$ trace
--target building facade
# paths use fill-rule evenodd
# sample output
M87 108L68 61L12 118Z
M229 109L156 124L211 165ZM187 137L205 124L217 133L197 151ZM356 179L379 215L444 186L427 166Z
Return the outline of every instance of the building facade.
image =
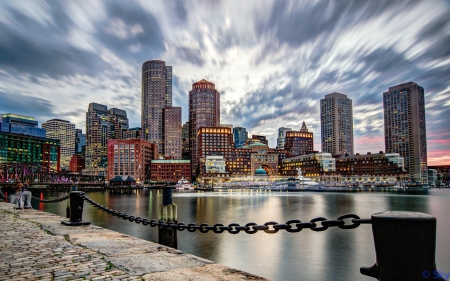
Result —
M42 124L42 128L46 130L46 137L50 139L59 140L60 142L60 163L61 169L66 170L70 170L70 165L71 157L75 154L76 134L75 128L75 124L72 124L68 121L59 119L52 119Z
M123 139L137 139L141 138L141 129L140 127L136 127L134 128L130 128L127 130L123 132Z
M83 157L85 156L86 146L86 135L82 133L82 129L75 129L75 154L79 154L83 156Z
M9 113L7 114L2 114L0 122L0 131L10 133L17 134L21 134L38 137L44 138L46 137L46 133L45 129L38 127L38 121L36 121L34 117L27 116L16 114Z
M191 176L191 169L190 160L170 159L158 159L151 161L150 174L150 180L154 182L176 182L182 179L189 179Z
M60 172L60 144L59 140L37 137L21 134L17 134L2 132L0 132L0 163L41 163L46 167Z
M106 170L108 157L107 150L107 142L109 138L110 130L109 114L107 106L95 103L90 103L86 115L86 156L85 154L86 162L86 169L93 169L102 168Z
M354 154L353 126L352 100L345 95L340 93L332 93L325 96L325 98L320 100L321 108L320 106L321 118L321 133L322 151L332 153L333 155Z
M109 180L117 176L132 176L138 183L149 179L151 160L157 159L158 148L156 144L141 139L113 140L109 139L108 142L108 171L107 175Z
M164 157L172 159L181 159L182 153L182 131L181 121L182 111L181 107L165 107L163 116L164 124L163 128L164 130L164 144L163 142L164 150Z
M109 110L110 124L110 134L109 138L114 139L122 139L123 137L123 132L128 130L129 128L129 121L125 110L114 108L110 108Z
M187 160L191 159L190 155L189 142L189 122L186 122L182 127L182 159Z
M84 168L85 170L85 159L82 155L78 154L75 154L71 156L70 165L70 171L73 172L77 173L81 173Z
M197 136L200 127L219 127L220 121L220 93L215 88L215 84L202 79L202 80L193 84L192 89L189 93L189 146L191 159L192 171L193 176L197 173L197 156L200 155L198 149L198 143Z
M300 130L301 131L288 131L286 132L284 149L288 151L292 155L299 155L311 153L314 151L313 144L313 133L308 131L308 130L304 121Z
M289 128L282 127L278 129L277 145L277 149L284 149L285 143L286 132L293 131L291 130L293 129Z
M383 93L384 124L385 134L385 152L398 153L404 158L406 170L408 171L411 180L424 184L428 184L427 159L427 147L426 134L425 111L424 88L413 82L409 82L389 88L389 91Z
M150 60L143 63L142 68L141 104L141 138L147 141L157 144L159 150L158 152L159 156L164 156L164 149L163 145L164 141L164 122L163 120L164 108L172 106L172 66L166 66L164 61L158 60Z
M294 177L298 175L297 169L299 168L302 170L303 176L310 177L317 181L340 181L340 175L336 171L336 160L333 158L331 153L325 152L314 152L308 154L291 157L283 159L282 163L282 167L283 171L282 173L284 177Z
M245 144L248 138L248 134L247 129L239 126L234 128L233 129L233 134L234 138L235 148L242 148Z
M252 140L256 140L261 143L268 145L268 141L266 137L267 136L259 135L252 135Z

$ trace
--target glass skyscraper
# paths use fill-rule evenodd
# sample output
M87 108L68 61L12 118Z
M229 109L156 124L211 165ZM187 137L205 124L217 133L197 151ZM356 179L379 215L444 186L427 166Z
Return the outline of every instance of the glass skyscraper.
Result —
M248 134L247 129L239 126L234 128L233 127L234 142L235 148L242 148L245 144L248 138Z
M5 132L17 134L21 134L38 137L45 138L46 136L46 130L38 127L38 121L36 121L34 117L27 116L16 114L9 113L7 114L2 114L0 124L0 131Z

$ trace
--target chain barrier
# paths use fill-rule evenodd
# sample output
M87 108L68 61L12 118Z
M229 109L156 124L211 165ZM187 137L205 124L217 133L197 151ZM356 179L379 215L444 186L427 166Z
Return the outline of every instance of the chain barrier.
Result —
M64 201L70 198L70 195L66 195L66 196L59 198L48 200L40 199L36 197L32 196L31 197L32 200L35 201L41 202L44 203L57 203L63 201Z
M158 227L161 229L176 229L180 231L186 230L190 232L194 232L197 230L202 233L206 233L210 231L217 233L222 233L225 231L232 234L236 234L242 231L248 234L253 234L259 231L263 231L271 234L276 233L280 230L285 230L292 233L299 232L304 229L310 229L317 232L326 230L330 227L337 227L343 229L353 229L362 224L371 224L371 219L362 219L355 214L346 214L339 217L335 220L329 220L323 217L314 218L308 222L303 222L299 220L289 220L283 224L273 221L266 222L262 226L252 222L242 225L236 223L232 223L227 226L220 224L211 225L204 223L197 225L194 223L186 224L182 222L178 223L153 220L146 218L137 217L113 210L103 206L90 199L81 193L79 196L93 206L107 213L122 219L131 222L139 223L145 226ZM351 219L348 224L346 222L347 219ZM320 222L320 227L319 225L315 222Z

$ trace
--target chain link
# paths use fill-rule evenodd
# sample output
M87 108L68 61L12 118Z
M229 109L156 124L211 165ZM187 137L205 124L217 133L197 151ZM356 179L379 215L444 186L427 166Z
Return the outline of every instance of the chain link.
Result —
M266 233L273 234L279 232L279 230L285 230L292 233L299 232L304 229L310 229L317 232L326 230L331 227L337 227L343 229L352 229L357 227L361 224L371 224L371 219L362 219L355 214L346 214L339 217L335 220L329 220L323 217L314 218L308 222L303 222L299 220L291 220L287 221L283 224L273 221L266 222L262 226L252 222L242 225L235 223L231 223L227 226L220 224L208 225L210 224L204 223L198 225L194 223L186 224L183 222L176 223L172 222L158 221L154 219L150 220L147 218L142 219L142 218L122 213L112 209L109 209L97 203L80 193L79 196L95 207L113 216L139 224L140 223L146 226L157 227L160 229L175 229L181 231L188 230L186 231L193 232L198 231L202 233L207 233L211 231L214 233L222 233L225 231L232 234L236 234L242 231L248 234L253 234L259 231L263 231ZM347 219L351 219L349 224L345 223Z

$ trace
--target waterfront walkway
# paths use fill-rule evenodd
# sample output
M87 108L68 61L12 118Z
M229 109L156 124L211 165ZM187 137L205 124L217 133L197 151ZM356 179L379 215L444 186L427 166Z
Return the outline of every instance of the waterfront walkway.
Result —
M29 280L185 280L205 281L210 280L268 280L263 278L209 261L174 249L95 226L63 226L60 221L68 219L48 213L35 210L15 210L12 204L0 202L0 281Z

